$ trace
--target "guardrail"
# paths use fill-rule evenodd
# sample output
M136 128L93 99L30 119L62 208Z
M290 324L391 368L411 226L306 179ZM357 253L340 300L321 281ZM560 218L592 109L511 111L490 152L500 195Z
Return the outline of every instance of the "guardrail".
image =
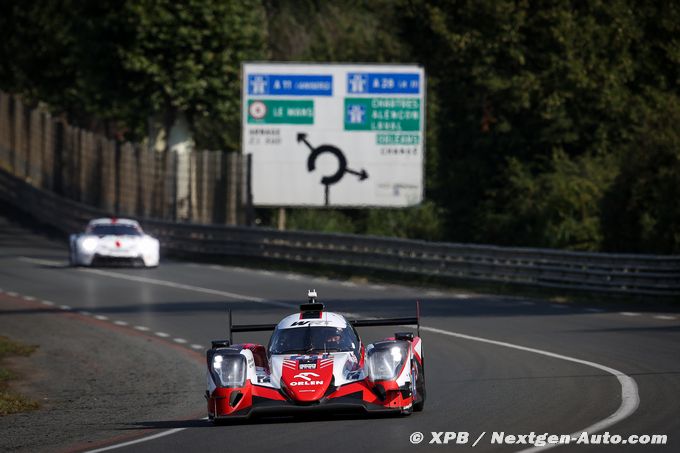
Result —
M141 218L145 229L159 238L164 249L173 252L253 258L312 264L319 264L434 276L469 281L518 284L534 287L556 288L616 294L680 297L680 256L590 253L528 248L518 248L431 242L355 235L284 231L270 229L175 223ZM111 214L34 187L20 179L0 170L0 198L25 211L38 220L67 233L80 231L91 218Z

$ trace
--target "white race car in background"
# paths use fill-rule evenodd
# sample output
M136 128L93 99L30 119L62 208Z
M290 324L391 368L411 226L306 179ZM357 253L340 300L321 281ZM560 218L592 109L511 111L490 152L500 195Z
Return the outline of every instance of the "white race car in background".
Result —
M74 266L87 266L111 264L120 264L141 265L147 267L156 267L159 263L159 241L148 234L145 234L137 221L128 219L106 218L101 218L90 221L84 233L70 235L69 243L70 251L69 258L70 264Z

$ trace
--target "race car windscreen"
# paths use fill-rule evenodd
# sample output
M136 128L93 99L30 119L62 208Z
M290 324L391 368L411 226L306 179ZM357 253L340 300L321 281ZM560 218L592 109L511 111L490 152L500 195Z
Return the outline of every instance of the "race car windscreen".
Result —
M352 328L344 328L308 326L302 327L276 330L271 339L269 349L269 354L303 354L325 352L333 352L356 351L359 341Z
M114 235L118 236L122 235L131 236L141 236L142 234L140 230L134 226L130 225L95 225L87 229L87 233L99 236L105 236Z

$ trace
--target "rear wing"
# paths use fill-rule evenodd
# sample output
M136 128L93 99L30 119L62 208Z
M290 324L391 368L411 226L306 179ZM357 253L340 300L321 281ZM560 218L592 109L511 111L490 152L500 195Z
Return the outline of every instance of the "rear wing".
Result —
M417 336L420 336L420 316L419 301L416 301L416 317L388 318L362 319L348 320L349 324L355 327L371 327L388 326L411 325L416 326L417 332ZM233 344L233 333L246 332L272 331L276 328L277 324L264 324L232 325L232 313L230 308L228 311L229 344ZM305 304L301 305L301 311L310 310L315 310L323 309L323 304Z

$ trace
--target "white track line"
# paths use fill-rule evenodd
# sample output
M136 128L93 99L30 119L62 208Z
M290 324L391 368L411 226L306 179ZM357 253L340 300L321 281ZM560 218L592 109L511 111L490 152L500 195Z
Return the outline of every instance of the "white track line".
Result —
M621 312L618 314L625 316L634 317L639 316L642 314L635 312Z
M267 304L290 309L296 305L267 300L262 298L244 295L236 293L202 287L191 285L181 284L170 281L130 275L96 269L80 269L81 271L98 275L125 280L151 284L207 294L225 297L236 300Z
M665 315L657 315L653 316L655 319L666 320L675 320L676 318L675 316Z
M621 404L617 410L606 418L599 421L575 433L571 433L571 437L578 436L583 432L591 433L598 432L611 426L619 422L633 414L639 406L639 395L637 385L634 379L627 375L615 369L597 363L550 352L544 350L527 347L505 342L467 335L429 327L421 326L421 330L464 339L520 350L584 365L592 367L606 372L616 377L621 385ZM541 451L554 447L558 445L547 445L542 447L533 447L521 451L525 453Z
M67 263L63 261L48 260L25 257L19 257L18 260L34 264L44 265L49 266L64 265Z
M164 437L184 430L188 428L177 428L165 431L146 437L126 442L105 447L92 450L89 450L85 453L97 453L111 450L129 446L163 437Z

